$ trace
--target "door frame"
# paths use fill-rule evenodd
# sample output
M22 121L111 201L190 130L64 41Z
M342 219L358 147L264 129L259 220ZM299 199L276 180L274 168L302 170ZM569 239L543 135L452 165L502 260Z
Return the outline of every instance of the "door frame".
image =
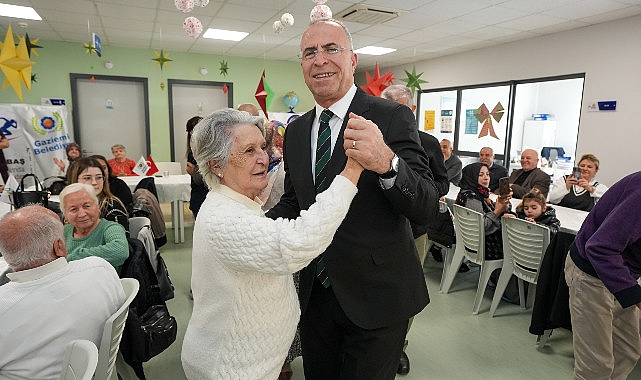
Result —
M171 161L175 161L175 153L173 148L174 144L174 132L173 97L173 85L182 85L205 86L216 88L221 88L226 84L228 89L227 95L228 101L228 107L233 107L233 83L229 82L209 81L174 79L167 79L168 89L168 96L169 118L170 146L172 147L171 152Z
M70 73L70 78L72 102L73 107L72 111L72 115L74 131L74 138L82 147L82 136L79 119L80 117L80 112L77 101L79 96L78 91L78 81L82 79L106 80L120 82L132 82L142 84L143 92L144 114L146 155L150 156L150 130L149 107L148 84L148 78L140 77L120 76L98 75L74 73Z

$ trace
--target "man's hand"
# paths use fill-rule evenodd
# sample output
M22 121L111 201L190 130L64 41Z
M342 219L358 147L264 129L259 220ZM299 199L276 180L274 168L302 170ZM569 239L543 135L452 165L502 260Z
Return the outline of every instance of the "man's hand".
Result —
M344 134L344 147L347 156L356 160L366 169L382 174L388 172L391 167L391 161L394 156L394 152L387 146L379 129L375 123L351 112Z
M195 165L189 162L187 162L186 165L186 170L188 174L193 175L195 169Z

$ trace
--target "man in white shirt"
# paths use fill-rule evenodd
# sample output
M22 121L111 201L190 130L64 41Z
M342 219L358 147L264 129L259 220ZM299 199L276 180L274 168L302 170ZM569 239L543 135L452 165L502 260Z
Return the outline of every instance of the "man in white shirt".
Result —
M67 263L66 258L67 254L62 224L56 214L42 206L26 206L8 214L0 220L0 251L8 264L16 272L8 274L10 282L0 287L0 379L52 379L59 379L64 353L69 342L78 339L87 339L99 346L105 322L124 303L125 295L115 269L102 258L92 257Z

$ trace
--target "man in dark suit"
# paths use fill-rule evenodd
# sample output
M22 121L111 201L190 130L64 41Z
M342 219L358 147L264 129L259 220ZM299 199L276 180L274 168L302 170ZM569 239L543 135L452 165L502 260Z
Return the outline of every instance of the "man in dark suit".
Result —
M358 184L358 192L343 223L336 232L333 242L321 256L301 271L299 296L301 303L301 336L306 379L393 379L396 374L409 318L422 310L430 301L408 221L425 224L436 215L438 208L438 194L431 177L426 155L420 146L414 116L407 107L368 95L354 85L353 76L357 61L347 29L337 20L321 20L309 26L301 38L301 65L305 81L315 100L316 107L289 124L284 141L285 191L279 203L267 214L271 217L294 218L314 202L316 195L314 172L318 129L328 122L318 120L324 108L333 113L329 121L332 142L331 157L325 167L330 181L343 169L348 155L366 167ZM316 275L318 261L325 265L323 272L329 277L324 283Z
M492 148L488 147L482 147L479 153L479 162L486 164L489 168L490 178L489 190L493 192L496 192L499 186L499 179L501 178L508 177L508 170L504 167L495 163L494 160L495 156Z

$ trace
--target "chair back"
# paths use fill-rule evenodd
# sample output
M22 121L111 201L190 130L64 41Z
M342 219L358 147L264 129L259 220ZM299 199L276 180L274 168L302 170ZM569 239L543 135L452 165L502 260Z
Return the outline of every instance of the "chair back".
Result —
M462 244L465 251L465 256L473 263L480 265L484 262L485 254L485 232L483 214L460 205L454 204L453 206L454 222L456 234L456 240L457 246Z
M102 336L98 354L98 360L94 380L110 380L113 371L122 335L129 310L129 306L136 296L139 289L139 284L137 280L130 278L122 278L121 283L123 287L126 299L119 309L106 321Z
M157 162L155 163L159 171L159 173L163 174L166 170L167 171L169 175L179 175L183 174L182 171L181 163L179 162Z
M550 242L550 233L547 227L521 219L515 218L502 219L502 232L504 255L505 260L510 260L513 266L513 274L527 282L536 284L538 280L539 272L543 256Z
M80 339L71 341L67 346L63 360L63 365L60 377L60 380L91 380L94 374L98 360L98 351L96 346L92 341Z
M150 219L146 217L133 217L129 218L130 236L141 241L145 247L154 271L157 272L158 252L155 245L155 237L151 225Z

